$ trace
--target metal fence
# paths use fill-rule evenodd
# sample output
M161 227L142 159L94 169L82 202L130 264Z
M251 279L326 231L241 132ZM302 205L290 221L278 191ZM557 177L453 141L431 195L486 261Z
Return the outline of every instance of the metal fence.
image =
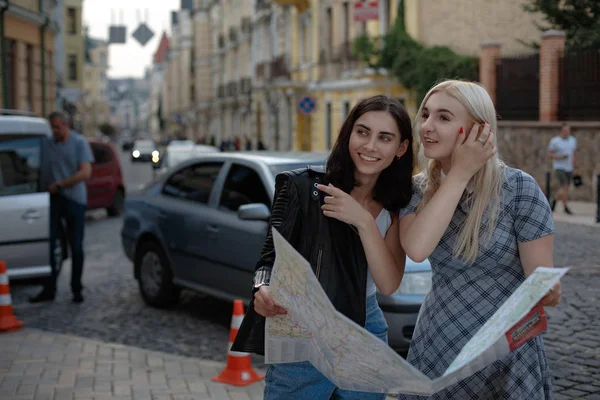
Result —
M507 120L538 120L539 116L539 54L528 55L499 58L496 64L496 109L500 119Z
M600 49L591 49L582 51L572 52L568 52L559 58L559 97L558 116L560 120L600 120Z

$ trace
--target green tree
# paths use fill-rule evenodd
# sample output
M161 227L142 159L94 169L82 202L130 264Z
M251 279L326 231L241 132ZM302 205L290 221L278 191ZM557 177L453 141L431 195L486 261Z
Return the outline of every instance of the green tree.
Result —
M370 38L364 35L357 38L354 43L353 50L355 55L372 67L377 68L385 68L408 89L415 90L419 103L426 93L437 81L447 78L478 80L478 59L470 56L458 55L445 46L426 47L417 42L406 32L403 19L403 13L400 13L389 33L382 38Z
M523 6L524 10L531 13L539 13L543 16L544 24L538 24L538 28L542 31L553 29L564 31L566 36L566 45L567 49L577 49L600 48L600 0L528 0Z
M112 125L107 123L103 123L98 126L98 128L102 134L103 134L108 137L113 137L116 133L116 128Z

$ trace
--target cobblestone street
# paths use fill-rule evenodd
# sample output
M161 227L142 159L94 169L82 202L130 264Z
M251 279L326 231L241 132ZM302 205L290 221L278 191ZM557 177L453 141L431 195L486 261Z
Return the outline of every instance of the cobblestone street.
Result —
M173 310L152 309L143 303L133 276L131 263L124 255L120 241L121 218L106 218L104 211L90 213L87 223L85 240L86 256L84 274L85 302L79 306L72 305L69 287L70 267L68 261L61 275L57 300L53 303L32 305L26 299L39 290L29 282L13 284L12 293L15 313L25 322L26 327L67 334L103 341L136 346L156 351L217 361L225 361L232 306L230 303L221 301L192 292L184 291L181 301ZM600 227L578 225L556 222L555 265L573 267L563 281L563 299L558 308L547 310L550 322L545 338L553 376L556 399L584 398L589 399L600 399L600 290ZM263 367L262 358L254 356L254 365L259 368Z

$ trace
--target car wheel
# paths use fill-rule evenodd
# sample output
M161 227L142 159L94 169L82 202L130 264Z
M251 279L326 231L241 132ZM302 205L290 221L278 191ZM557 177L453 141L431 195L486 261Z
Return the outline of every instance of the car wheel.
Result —
M118 189L115 193L113 198L113 202L111 206L107 208L107 212L109 216L120 216L123 210L124 199L125 197L123 189Z
M180 290L172 281L173 277L169 266L167 258L159 245L152 240L141 245L139 250L136 255L136 262L139 269L139 277L138 282L141 295L145 302L149 305L160 308L167 308L176 304L179 298Z

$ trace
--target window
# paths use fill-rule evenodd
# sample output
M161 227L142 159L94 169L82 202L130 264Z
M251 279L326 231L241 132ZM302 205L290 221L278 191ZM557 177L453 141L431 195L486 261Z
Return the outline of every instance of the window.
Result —
M326 37L327 45L327 51L331 52L334 48L334 37L333 28L334 26L332 8L327 6L326 11L326 21L325 21L327 29L327 39Z
M68 8L67 9L66 21L67 29L67 33L71 35L77 34L77 13L75 8L70 7Z
M6 75L8 78L8 103L3 105L3 108L8 109L16 109L16 84L17 80L16 67L17 62L16 55L16 41L9 39L5 39L6 45L6 56L5 54L7 68Z
M236 212L240 206L247 204L258 203L264 204L270 208L270 199L258 174L252 169L245 166L233 164L229 172L223 190L219 206L225 209Z
M222 165L220 162L214 162L212 163L203 163L193 165L176 172L168 179L163 188L164 194L204 204L208 204L213 186L217 178Z
M99 165L108 163L113 160L112 152L107 146L99 145L101 144L92 143L91 146L93 152L94 160L94 164Z
M16 195L25 194L40 192L40 169L41 137L16 137L3 138L0 142L0 196Z
M27 107L28 111L33 111L34 95L34 53L34 47L31 45L26 45L26 60L27 82Z
M342 32L343 42L346 43L350 42L350 7L349 2L344 2L343 5L343 30Z
M348 115L350 111L350 102L346 101L344 103L344 112L343 119L345 119Z
M77 78L78 74L77 67L77 55L73 54L69 54L71 55L68 55L68 74L69 80L74 81L75 81L79 78Z

